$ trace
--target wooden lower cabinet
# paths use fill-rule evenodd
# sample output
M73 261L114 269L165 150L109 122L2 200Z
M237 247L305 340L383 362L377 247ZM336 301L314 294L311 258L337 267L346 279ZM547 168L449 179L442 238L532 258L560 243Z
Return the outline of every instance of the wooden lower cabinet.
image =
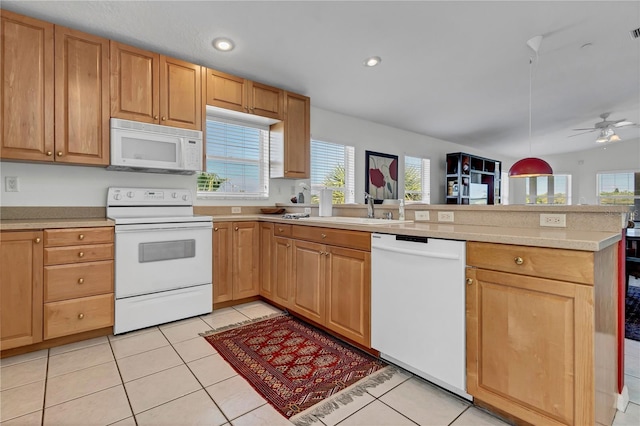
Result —
M354 341L366 346L370 346L371 298L370 272L371 268L369 252L337 247L328 247L325 283L326 313L325 326Z
M259 294L266 297L270 297L273 293L272 282L272 270L271 266L272 256L273 234L274 225L271 223L259 222L260 238L260 281Z
M0 349L4 350L32 344L42 341L43 267L43 232L22 231L20 232L1 232L0 238Z
M284 225L276 224L273 228L272 245L263 251L263 263L267 252L270 259L268 263L271 272L269 293L261 288L261 295L277 304L334 332L366 347L370 347L370 264L369 233L326 228ZM332 242L325 245L319 241Z
M616 324L606 320L611 315L601 315L600 309L615 310L617 277L601 274L598 269L616 271L617 246L595 253L582 252L585 256L581 269L594 272L581 279L576 274L574 282L533 276L539 268L546 275L555 273L534 260L542 258L555 259L562 257L561 250L478 243L467 243L468 266L466 273L467 392L480 401L530 424L573 425L611 424L615 411L616 377L615 344ZM522 273L501 270L515 267L522 267Z
M325 312L325 296L324 291L325 287L326 261L327 249L325 245L304 241L294 241L293 250L293 257L291 289L291 299L290 308L295 311L320 324L324 324Z
M222 222L214 224L213 243L213 304L255 296L259 295L260 279L260 235L258 222Z

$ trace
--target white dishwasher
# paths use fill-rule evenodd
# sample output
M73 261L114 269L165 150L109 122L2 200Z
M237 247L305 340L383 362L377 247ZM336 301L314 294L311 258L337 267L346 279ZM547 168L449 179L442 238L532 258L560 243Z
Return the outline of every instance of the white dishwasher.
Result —
M417 375L467 399L473 399L466 391L465 306L465 242L412 236L379 234L373 233L371 243L371 300L372 304L371 337L372 347L381 352L381 357L408 370Z

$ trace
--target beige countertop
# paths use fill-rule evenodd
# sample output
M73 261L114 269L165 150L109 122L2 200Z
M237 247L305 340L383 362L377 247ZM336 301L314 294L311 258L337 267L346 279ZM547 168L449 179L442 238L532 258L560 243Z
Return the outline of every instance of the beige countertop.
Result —
M0 220L0 231L23 230L35 230L51 228L74 228L97 227L114 226L114 222L112 220L104 218L89 218L67 219L53 218L55 219L32 219L10 220Z
M305 226L328 227L340 229L393 234L399 234L468 241L489 242L496 243L590 251L599 251L621 240L621 233L581 230L558 229L538 227L539 228L504 227L475 225L434 223L424 222L407 222L389 221L389 224L376 225L339 223L333 222L322 222L322 218L313 218L309 220L283 219L278 215L217 215L213 217L214 222L259 220L277 223L285 223Z
M214 222L241 221L262 221L300 225L392 234L399 234L468 241L490 242L496 243L590 251L598 251L621 240L621 233L597 231L547 228L530 228L506 226L492 226L461 224L449 224L426 222L407 222L389 221L389 224L363 224L323 222L321 217L310 220L284 219L279 215L213 215ZM0 231L18 230L31 230L51 228L69 228L114 226L114 221L104 218L84 218L80 219L46 219L0 220Z

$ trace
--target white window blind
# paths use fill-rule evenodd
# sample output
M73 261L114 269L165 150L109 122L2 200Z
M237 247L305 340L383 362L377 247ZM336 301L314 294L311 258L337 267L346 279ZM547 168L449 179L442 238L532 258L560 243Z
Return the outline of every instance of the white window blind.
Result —
M355 147L334 143L312 140L311 145L311 203L318 203L318 198L319 190L325 188L334 190L333 199L334 204L355 203L355 176L354 171Z
M404 197L407 202L418 202L430 204L430 159L410 156L405 156L405 162Z
M208 116L206 123L206 170L198 176L198 196L202 197L239 198L251 199L260 198L268 198L268 152L269 134L268 127L253 123L245 123L217 117Z

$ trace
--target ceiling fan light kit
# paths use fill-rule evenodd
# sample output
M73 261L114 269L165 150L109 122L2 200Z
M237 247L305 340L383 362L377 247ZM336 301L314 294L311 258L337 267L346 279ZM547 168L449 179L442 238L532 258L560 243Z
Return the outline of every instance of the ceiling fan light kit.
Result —
M509 170L509 177L513 177L522 178L527 177L546 176L553 175L553 171L550 165L545 161L541 159L533 157L528 157L515 162ZM531 144L532 100L532 76L533 58L530 58L529 65L530 65L529 82L529 152L531 155ZM539 50L543 37L544 36L539 35L532 38L527 41L527 46L533 50L537 59Z

